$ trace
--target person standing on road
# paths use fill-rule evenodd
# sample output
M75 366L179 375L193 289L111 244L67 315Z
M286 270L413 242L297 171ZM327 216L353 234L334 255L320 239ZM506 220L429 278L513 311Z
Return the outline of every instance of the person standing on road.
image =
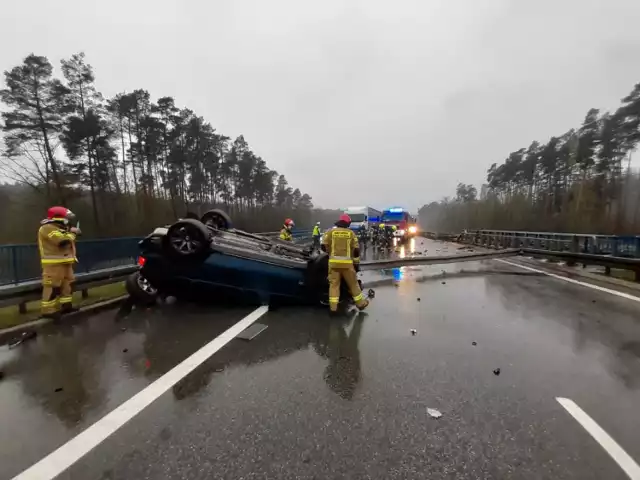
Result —
M72 303L72 283L74 279L73 265L77 262L76 253L76 236L80 234L80 229L69 224L75 220L75 215L65 207L55 206L48 210L47 219L42 220L38 233L38 242L42 271L42 285L43 289L41 307L42 316L52 318L61 313L67 313L73 310Z
M292 219L288 218L284 221L283 227L280 232L280 236L278 237L282 240L287 241L293 241L292 230L291 232L292 229L295 225Z
M312 234L313 244L313 249L317 249L320 248L321 238L320 222L317 222L313 228Z
M340 294L341 281L344 280L358 308L363 311L370 303L365 298L359 286L356 273L359 269L360 254L358 240L356 235L349 227L352 219L347 215L342 213L334 228L325 233L322 242L322 249L329 254L328 278L329 282L329 303L331 312L337 312Z

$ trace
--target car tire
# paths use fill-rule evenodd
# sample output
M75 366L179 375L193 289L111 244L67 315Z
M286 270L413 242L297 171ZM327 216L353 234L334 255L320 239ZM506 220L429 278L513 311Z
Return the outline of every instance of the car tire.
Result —
M202 259L207 257L210 251L211 233L207 227L200 221L193 219L183 219L170 226L163 240L165 252L174 257L184 259Z
M158 297L158 291L142 275L139 271L128 276L125 282L125 288L130 297L135 303L147 306L155 304Z
M230 217L227 213L222 210L218 209L214 209L206 212L201 218L201 222L207 226L220 230L228 230L232 228L232 222Z

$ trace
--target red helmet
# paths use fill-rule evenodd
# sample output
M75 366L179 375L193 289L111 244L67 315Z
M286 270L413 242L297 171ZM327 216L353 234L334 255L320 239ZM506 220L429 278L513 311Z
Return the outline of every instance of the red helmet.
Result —
M287 227L293 227L295 225L293 220L289 218L287 218L286 220L285 218L284 225Z
M350 216L345 213L345 214L340 215L339 220L339 221L343 222L347 222L345 223L349 224L351 223L351 219Z
M53 221L57 221L65 223L65 224L75 217L72 211L62 206L55 206L49 208L47 212L47 219Z

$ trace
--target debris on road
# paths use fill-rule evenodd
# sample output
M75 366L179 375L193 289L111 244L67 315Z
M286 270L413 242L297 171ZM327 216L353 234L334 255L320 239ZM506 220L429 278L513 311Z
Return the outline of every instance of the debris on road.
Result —
M375 291L373 289L369 289L367 293L368 297L368 298L372 299L375 298Z
M16 339L9 342L8 345L9 349L15 348L16 347L20 345L26 341L33 339L37 337L37 333L35 331L31 330L32 331L27 331L22 333L21 336Z
M419 297L417 297L417 301L420 302L421 300L421 298Z
M442 285L446 285L446 281L442 281L441 283Z
M437 409L427 408L427 413L433 418L437 418L435 419L442 417L442 413L438 410Z
M1 380L3 379L5 375L3 371L0 371L0 380Z
M127 347L126 349L125 347L122 351L123 353L127 353L128 351Z
M237 337L237 338L249 341L253 339L258 335L267 329L267 325L259 323L254 323L254 324L242 331Z
M415 336L417 334L417 330L415 329L411 329L410 331L413 336Z
M497 368L493 370L494 375L499 376L501 372L500 368Z
M63 388L61 387L59 387L55 389L54 392L57 393L62 392L63 390Z
M477 344L476 340L475 342L474 340L472 343L473 346L476 346Z

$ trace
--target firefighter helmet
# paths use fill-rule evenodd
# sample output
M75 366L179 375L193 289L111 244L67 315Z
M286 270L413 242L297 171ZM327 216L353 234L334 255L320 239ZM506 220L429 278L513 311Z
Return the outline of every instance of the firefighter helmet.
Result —
M385 228L385 224L384 223L380 223L379 226L380 229Z
M67 224L76 218L72 211L65 207L59 206L55 206L48 209L47 214L47 219L51 221L60 222Z
M344 222L348 224L352 223L351 222L351 219L349 215L345 214L341 214L339 218L339 221Z
M284 225L286 227L291 227L295 226L295 224L293 220L289 218L287 218L286 220L285 218Z

